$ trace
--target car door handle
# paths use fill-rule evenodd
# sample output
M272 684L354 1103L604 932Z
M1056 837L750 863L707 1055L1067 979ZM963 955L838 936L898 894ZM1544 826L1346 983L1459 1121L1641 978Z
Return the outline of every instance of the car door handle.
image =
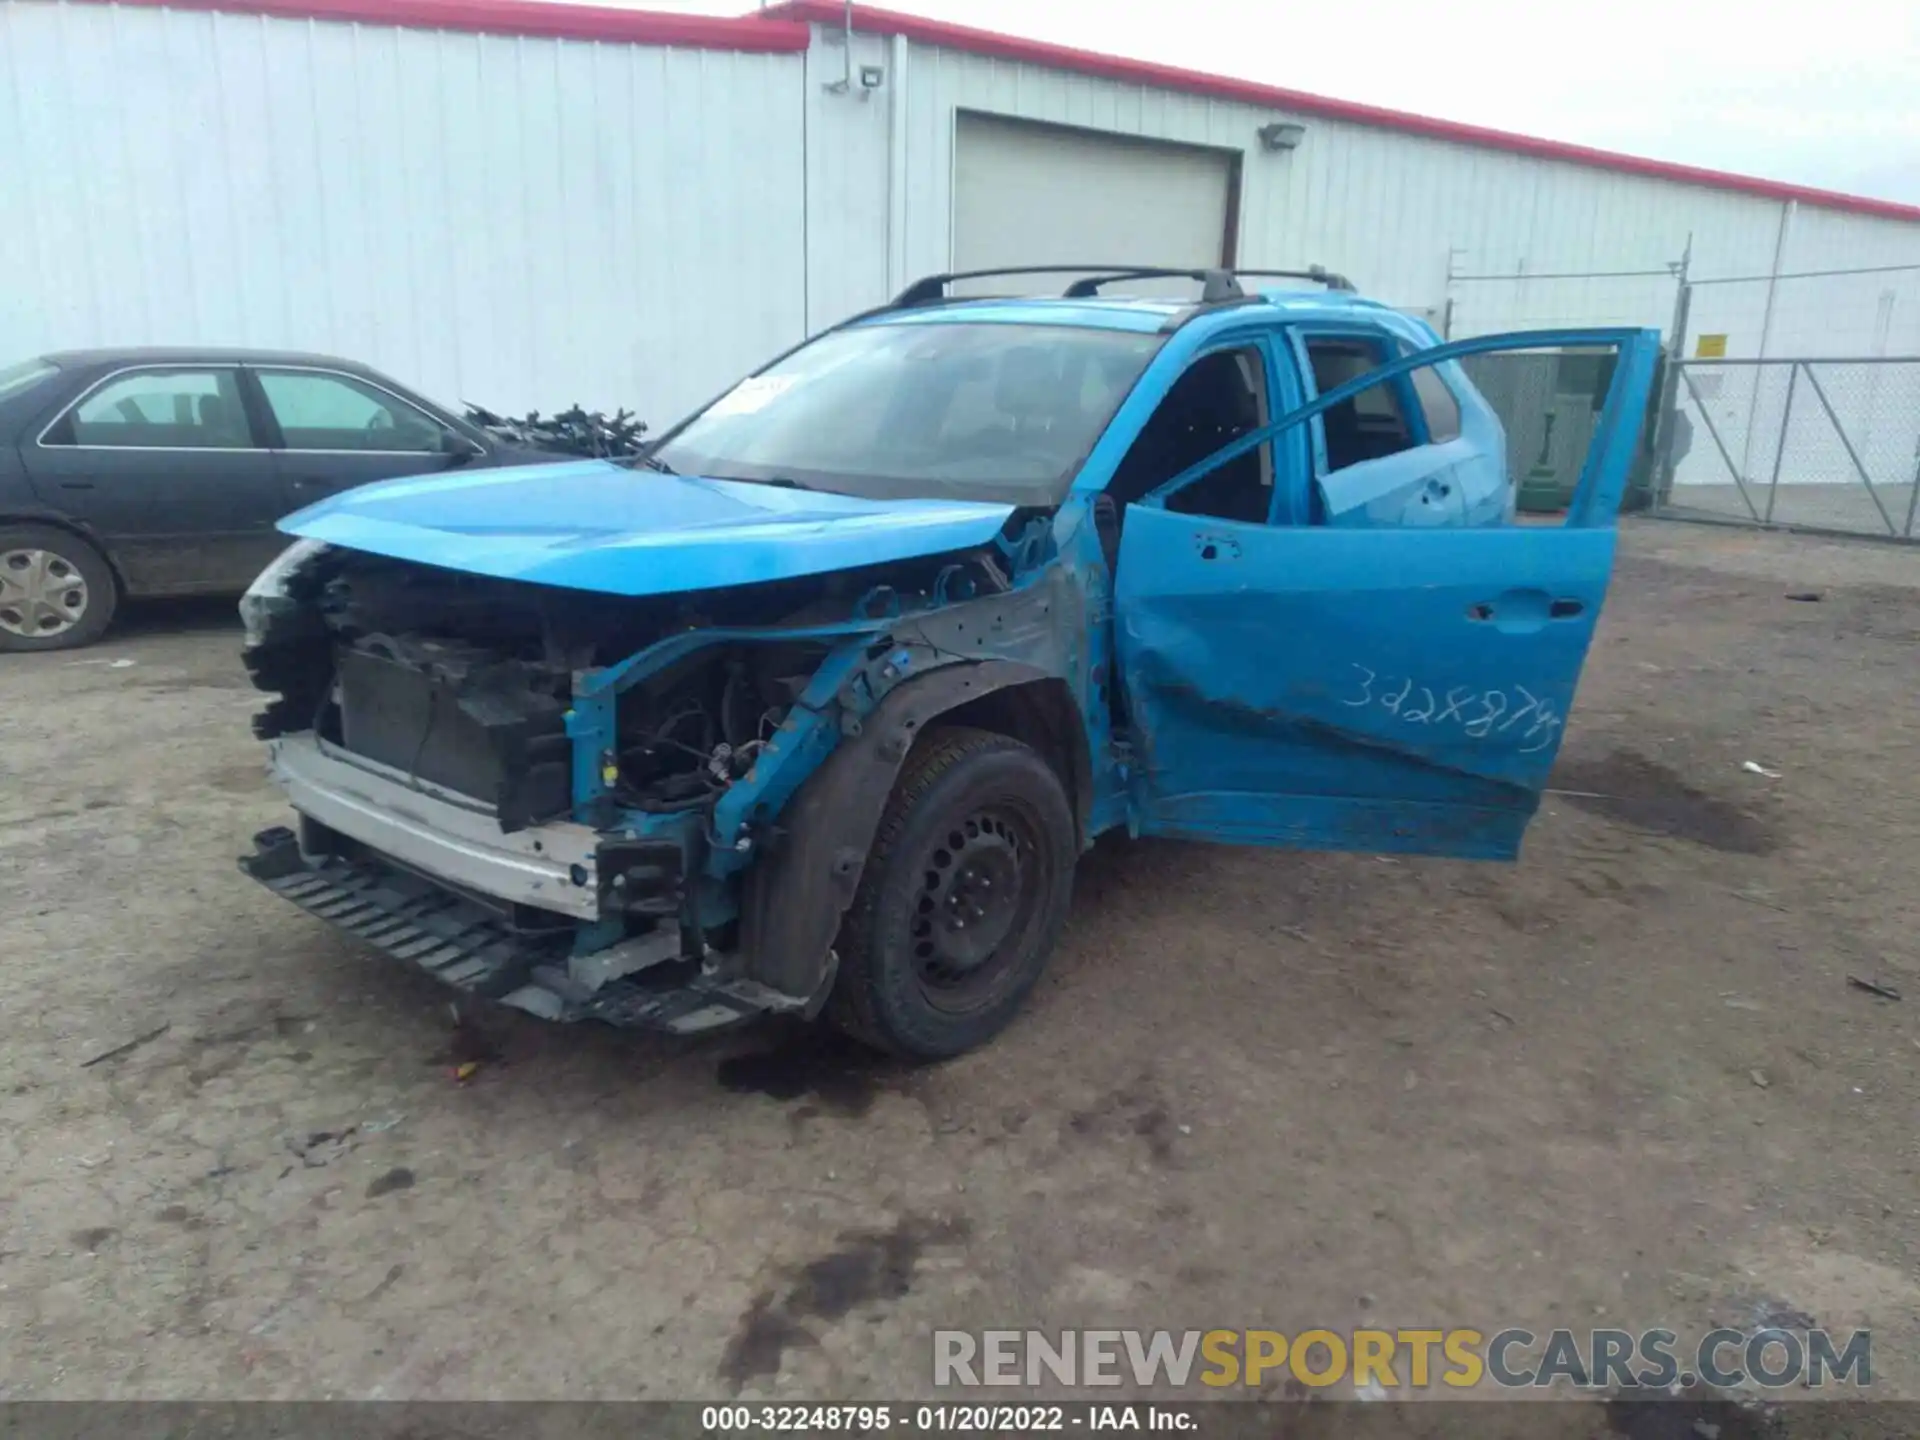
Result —
M95 488L94 482L89 479L63 479L59 482L60 488L75 490L91 490Z
M1555 598L1539 589L1509 590L1491 600L1471 604L1467 610L1467 618L1472 622L1490 623L1505 633L1523 633L1539 629L1550 621L1576 618L1585 613L1585 602L1576 598Z

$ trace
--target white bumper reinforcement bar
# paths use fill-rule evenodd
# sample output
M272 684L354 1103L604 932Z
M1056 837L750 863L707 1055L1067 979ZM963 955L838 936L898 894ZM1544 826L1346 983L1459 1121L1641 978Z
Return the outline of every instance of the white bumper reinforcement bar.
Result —
M406 866L469 891L586 920L600 917L595 857L599 837L590 827L572 822L555 822L508 833L485 811L410 785L383 766L344 759L325 750L310 731L269 741L269 774L296 810Z

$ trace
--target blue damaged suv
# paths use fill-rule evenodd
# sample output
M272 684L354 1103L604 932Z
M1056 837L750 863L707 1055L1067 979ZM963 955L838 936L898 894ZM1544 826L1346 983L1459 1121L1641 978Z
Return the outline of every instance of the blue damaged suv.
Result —
M244 599L249 672L270 698L255 724L298 825L264 832L242 867L283 897L454 986L543 1017L701 1031L768 1013L821 1014L872 1045L917 1060L951 1056L987 1040L1016 1013L1062 933L1077 856L1106 830L1245 844L1513 859L1553 762L1612 570L1615 518L1648 398L1659 338L1646 329L1537 332L1442 344L1431 330L1316 269L1257 293L1232 272L1075 266L1065 295L959 299L940 275L776 358L671 430L643 457L399 479L332 497L282 522L299 539ZM1457 362L1490 351L1590 348L1610 352L1613 378L1566 523L1517 525L1500 424ZM1115 280L1199 286L1197 298L1153 300L1102 293Z

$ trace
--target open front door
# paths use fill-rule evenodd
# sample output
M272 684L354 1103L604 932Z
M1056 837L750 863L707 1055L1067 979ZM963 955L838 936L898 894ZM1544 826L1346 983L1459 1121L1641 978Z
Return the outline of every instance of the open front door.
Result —
M1612 571L1617 511L1642 424L1659 341L1652 330L1586 330L1486 337L1412 354L1330 391L1192 467L1127 512L1116 573L1117 646L1133 743L1132 820L1141 831L1234 842L1511 860L1548 779ZM1165 501L1196 478L1380 382L1468 354L1575 346L1615 348L1620 358L1565 526L1351 528L1247 524L1168 509Z

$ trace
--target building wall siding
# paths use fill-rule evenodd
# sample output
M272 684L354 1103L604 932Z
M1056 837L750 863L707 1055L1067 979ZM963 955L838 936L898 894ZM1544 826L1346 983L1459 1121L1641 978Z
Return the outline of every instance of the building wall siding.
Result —
M1695 278L1788 270L1920 261L1920 224L1793 205L1770 198L1608 170L870 35L815 25L805 54L755 54L609 41L476 34L60 0L0 4L0 290L0 360L88 344L219 343L313 348L368 360L438 397L511 409L630 406L663 425L784 346L889 296L905 278L950 267L955 117L963 109L1241 151L1240 263L1250 266L1330 265L1385 301L1450 321L1454 335L1568 322L1668 324L1677 288L1667 268L1689 250ZM1730 355L1788 352L1920 353L1920 272L1777 288L1769 321L1765 285L1699 287L1690 331L1727 333ZM1254 132L1276 118L1307 126L1297 151L1269 155ZM859 66L883 66L883 84L863 89ZM1542 278L1596 271L1651 271L1617 278ZM1035 261L1057 258L1036 234Z
M635 406L656 422L697 400L804 332L803 57L442 32L201 12L25 0L0 7L0 274L0 349L10 360L43 350L101 344L217 343L306 348L361 358L440 398L514 409Z
M1323 262L1391 304L1439 312L1450 298L1475 315L1474 331L1573 320L1666 324L1673 312L1674 282L1665 276L1617 282L1520 280L1449 285L1449 273L1512 275L1661 269L1680 260L1691 238L1694 273L1740 273L1767 268L1781 206L1766 199L1516 155L1336 121L1285 115L1249 106L934 47L915 46L907 79L910 191L907 217L909 269L922 273L944 269L950 258L953 115L961 109L1239 150L1245 155L1239 258L1247 266L1287 267ZM884 106L816 89L809 92L810 130L834 146L840 165L862 164L884 185L887 135ZM1255 130L1272 119L1299 119L1308 130L1298 150L1274 155L1259 148ZM883 298L884 276L841 276L838 295L854 310ZM844 253L833 206L815 202L816 244ZM1920 227L1836 214L1835 225L1890 225L1920 252ZM855 65L887 60L882 39L855 35ZM838 74L841 36L821 30L814 53L830 52Z

